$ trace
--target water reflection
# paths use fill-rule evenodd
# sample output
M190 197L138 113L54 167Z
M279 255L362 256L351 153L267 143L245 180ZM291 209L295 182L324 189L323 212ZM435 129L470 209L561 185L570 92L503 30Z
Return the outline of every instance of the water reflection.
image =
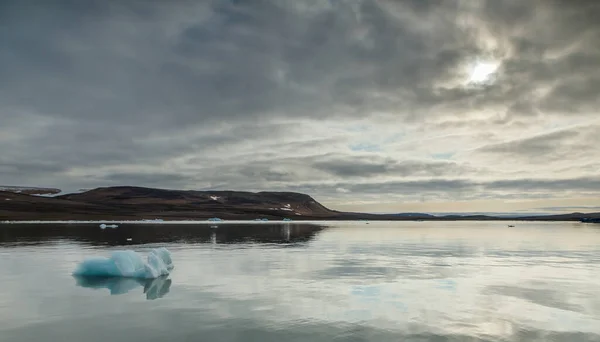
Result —
M143 292L148 300L152 300L164 297L169 292L172 281L166 276L153 279L140 279L117 277L91 277L75 276L77 286L93 289L108 289L111 295L119 295L124 294L139 287L143 287Z
M201 243L224 244L247 243L301 244L311 240L325 227L313 224L286 224L263 224L259 225L245 224L206 225L202 224L195 225L191 224L178 225L172 224L123 224L114 229L102 229L96 224L26 224L0 225L0 246L20 246L34 243L41 244L62 240L69 240L94 245L108 245L113 246L146 244L151 243Z

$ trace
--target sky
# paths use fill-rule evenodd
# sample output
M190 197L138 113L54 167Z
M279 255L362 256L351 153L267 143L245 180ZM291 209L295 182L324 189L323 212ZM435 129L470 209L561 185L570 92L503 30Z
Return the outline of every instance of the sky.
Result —
M593 0L394 0L223 0L219 1L101 0L5 0L0 3L0 185L56 187L68 192L102 186L127 185L200 190L303 191L333 209L376 212L417 211L431 212L458 211L600 211L600 14L600 2Z

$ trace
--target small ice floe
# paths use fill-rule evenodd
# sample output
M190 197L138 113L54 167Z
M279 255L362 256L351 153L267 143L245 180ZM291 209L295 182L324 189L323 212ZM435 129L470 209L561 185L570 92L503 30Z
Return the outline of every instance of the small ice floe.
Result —
M118 228L118 225L114 224L108 224L110 225L104 224L100 224L100 228L102 229L111 228Z
M122 277L148 279L153 279L161 276L168 275L173 268L172 258L170 252L165 248L158 248L150 251L145 259L141 254L130 250L120 251L114 251L110 257L98 257L86 259L78 265L72 275L79 276L114 277Z
M132 240L132 238L128 238L125 240L131 242Z
M216 218L217 217L213 218L209 218L208 221L215 222L219 222L224 221L220 218Z
M6 197L5 201L11 201L11 199L7 198Z

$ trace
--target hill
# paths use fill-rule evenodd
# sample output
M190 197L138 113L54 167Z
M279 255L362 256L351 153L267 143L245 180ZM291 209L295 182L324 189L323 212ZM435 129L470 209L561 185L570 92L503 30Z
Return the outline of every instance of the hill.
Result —
M183 219L206 219L214 217L225 219L253 219L257 218L278 219L286 218L297 219L330 219L339 216L338 212L328 209L306 194L290 192L252 192L230 191L193 191L160 189L123 186L125 187L103 187L79 193L50 197L40 197L8 192L0 192L0 220L48 220L145 219L161 218L166 220Z

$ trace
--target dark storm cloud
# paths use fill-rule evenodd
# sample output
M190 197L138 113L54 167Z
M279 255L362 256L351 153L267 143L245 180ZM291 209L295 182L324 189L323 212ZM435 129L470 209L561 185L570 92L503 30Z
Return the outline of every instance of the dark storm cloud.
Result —
M593 1L534 0L438 1L413 0L303 1L79 1L14 1L0 3L0 177L10 182L25 183L40 179L40 174L53 175L46 181L66 186L93 186L108 182L196 187L205 186L283 188L292 186L311 187L309 182L339 182L339 178L388 177L377 191L396 192L446 188L450 191L514 190L505 183L486 184L452 180L470 174L487 175L486 170L457 161L414 161L400 152L384 157L343 156L347 151L332 152L326 147L343 140L324 131L305 131L312 139L290 140L302 123L341 124L358 120L387 123L399 129L410 123L425 132L440 128L424 124L439 116L476 131L486 119L472 118L482 111L499 113L493 123L502 128L522 128L560 118L597 116L600 84L600 3ZM476 153L522 158L534 155L548 155L555 159L595 152L590 133L566 131L485 146ZM486 84L465 84L469 68L478 58L498 63L498 73ZM579 190L580 183L533 183L538 187L563 189L568 184ZM182 157L199 165L197 169L169 161ZM368 187L339 183L339 188L370 192ZM397 184L397 177L432 177L431 181L410 179ZM248 152L232 161L227 157L242 150ZM267 166L251 160L260 156ZM345 139L360 139L357 134Z
M451 176L472 171L469 167L459 165L453 162L421 161L398 161L390 158L356 157L341 157L327 156L327 158L318 158L325 160L314 161L313 167L339 177L365 177L381 175L390 176L401 176L406 177L423 176L428 177Z
M157 2L111 1L84 6L68 2L37 2L35 6L7 5L2 20L10 33L3 38L2 99L4 103L75 119L112 120L126 124L161 125L195 123L227 117L243 119L258 115L332 116L336 108L351 106L357 115L371 109L388 109L400 104L409 109L424 109L446 103L464 106L481 106L498 101L514 102L517 93L524 98L542 82L557 81L552 94L533 106L552 104L563 106L562 93L578 108L596 100L588 89L597 79L597 67L591 75L590 69L597 65L597 49L587 44L564 56L551 60L543 56L553 48L565 48L594 34L598 26L589 13L598 9L582 3L564 4L564 8L552 8L545 2L486 1L472 9L460 1L422 4L411 1L364 1L354 2L301 2L297 5L267 1L230 2L222 1L206 2L200 6L176 0L170 7ZM523 50L522 54L508 57L503 82L489 89L438 88L436 82L453 77L459 68L473 56L496 53L484 49L484 39L505 40L501 48ZM542 23L547 33L541 36L536 35L542 28L529 23L538 10L557 20L552 26ZM461 27L460 20L477 17L481 26ZM434 32L415 25L424 19ZM380 92L395 94L395 98L376 98ZM478 30L488 27L490 37L480 36ZM186 9L191 13L189 19L180 13ZM400 18L393 16L396 12L408 13ZM571 76L563 80L556 78L567 73ZM169 25L177 28L167 33ZM522 27L516 34L514 25Z

